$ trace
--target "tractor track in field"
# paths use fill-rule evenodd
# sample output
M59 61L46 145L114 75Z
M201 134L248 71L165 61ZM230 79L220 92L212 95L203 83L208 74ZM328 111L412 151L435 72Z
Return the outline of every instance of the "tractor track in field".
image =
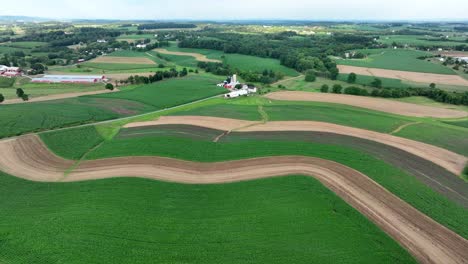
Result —
M62 180L68 182L132 176L190 184L211 184L226 183L278 176L293 175L307 175L315 178L372 221L401 244L422 263L464 263L468 257L468 241L420 212L385 189L362 173L338 163L317 158L294 156L259 158L225 162L201 163L157 157L128 157L83 161L63 180L63 172L75 162L60 158L50 152L40 138L34 135L29 135L7 141L0 142L0 152L7 155L0 156L0 170L16 176L35 181L54 182Z
M462 118L468 116L468 112L459 110L441 108L414 104L379 98L341 94L305 92L298 91L281 91L279 92L275 92L265 95L266 98L275 100L296 101L309 101L331 103L342 104L384 112L400 115L418 117L450 118Z

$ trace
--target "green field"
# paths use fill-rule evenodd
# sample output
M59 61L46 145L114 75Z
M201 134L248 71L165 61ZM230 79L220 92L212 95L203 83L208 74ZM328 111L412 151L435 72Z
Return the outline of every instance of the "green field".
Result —
M122 34L116 39L119 40L139 40L150 39L154 39L154 34L133 34L125 35L127 34Z
M138 64L110 63L101 63L87 62L82 64L80 64L84 67L94 68L98 69L111 71L120 70L143 69L151 69L155 70L157 67L157 65L145 64Z
M421 46L426 46L430 47L434 46L443 47L453 47L458 45L467 44L462 41L453 41L441 40L433 37L429 37L418 35L393 35L385 36L385 35L380 37L379 42L384 44L391 45L395 42L400 45Z
M422 123L409 126L394 135L424 142L444 148L466 156L468 156L468 128L453 126L445 126L441 125L429 124Z
M425 56L433 56L430 53L421 51L399 49L395 50L391 49L369 49L365 50L356 50L368 55L368 57L364 59L337 59L336 62L342 65L347 65L363 67L378 68L394 70L409 71L442 74L455 74L455 72L451 69L442 65L418 59L418 57Z
M52 101L10 105L0 105L0 138L24 133L80 124L139 114L171 107L223 93L225 90L215 86L219 78L212 75L204 75L200 74L187 77L167 80L126 90L120 92Z
M246 70L261 72L266 69L275 71L276 72L281 72L289 76L298 76L299 74L293 69L281 65L279 60L272 59L268 58L263 58L245 55L237 54L226 54L221 51L204 49L197 49L179 48L175 46L172 46L165 49L171 51L193 53L197 53L205 55L208 59L216 59L222 61L235 69ZM162 54L163 57L167 57L176 63L180 65L193 67L196 66L197 62L194 57L186 56L181 56ZM177 57L184 57L178 59Z
M360 86L369 87L372 81L376 78L380 79L382 82L382 87L387 88L410 88L408 87L417 88L427 88L430 86L426 83L420 83L405 81L398 79L378 77L362 75L357 75L356 83L352 84L347 83L346 86ZM468 87L466 86L449 85L443 84L437 84L437 88L442 90L460 92L468 91ZM349 74L339 74L338 79L346 83Z
M28 94L30 99L34 97L37 97L49 95L69 93L80 92L84 92L104 90L104 84L57 84L35 83L28 83L21 85L15 85L15 87L9 88L0 88L0 92L8 99L12 99L17 98L16 92L16 88L21 88Z
M0 88L8 88L12 87L14 85L16 78L10 78L4 77L0 77ZM0 89L0 93L2 93L2 90Z
M255 263L328 263L338 261L342 263L415 263L414 259L396 243L369 221L314 179L309 177L293 176L224 185L185 185L138 179L118 179L62 184L50 184L29 182L0 173L0 209L3 213L0 222L0 231L2 238L0 260L9 263L122 263Z
M147 134L137 137L119 137L106 141L96 149L87 154L86 159L95 159L126 156L159 156L205 162L232 160L266 156L291 155L312 156L335 161L360 171L373 179L390 191L428 215L465 237L468 236L467 222L468 216L468 210L464 210L458 205L435 192L417 179L379 159L352 148L339 145L330 145L308 142L251 140L231 141L227 143L216 143L209 141L169 136L158 134ZM50 138L45 142L53 142L56 135L62 144L48 145L56 153L65 153L69 158L81 156L85 150L81 149L71 153L67 148L72 150L74 145L78 144L84 139L72 140L74 132L70 132L70 141L62 140L67 134L53 132L45 135ZM94 135L94 142L101 140L99 136Z
M140 103L127 100L82 97L67 99L43 102L7 105L0 105L0 138L4 137L17 135L25 133L69 126L91 122L113 119L120 117L137 114L155 109L154 108Z
M173 79L163 81L147 85L143 85L137 88L127 91L117 93L97 95L93 97L100 98L104 98L125 99L143 103L161 109L182 104L223 93L225 92L225 89L216 87L216 83L219 82L219 78L211 75L191 75L190 77Z
M439 121L422 118L409 117L401 116L354 107L344 105L313 102L295 102L256 100L252 97L229 101L225 106L211 105L170 114L172 115L196 115L226 117L238 119L257 120L261 119L256 105L263 105L263 109L266 113L270 121L281 121L302 120L319 121L354 127L386 133L390 133L403 124L415 122L422 122L422 124L408 126L395 135L438 146L455 152L463 155L468 156L468 138L465 136L468 130L461 127L451 126ZM420 126L425 127L422 130Z

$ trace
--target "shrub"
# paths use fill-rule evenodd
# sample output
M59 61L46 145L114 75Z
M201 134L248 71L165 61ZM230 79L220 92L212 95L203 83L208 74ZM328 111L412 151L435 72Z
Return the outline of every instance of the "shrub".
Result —
M315 82L316 80L316 76L315 72L314 72L310 70L306 72L305 81L308 82Z
M355 83L357 78L357 75L355 73L351 73L348 75L347 82L350 83Z
M328 93L329 89L329 86L327 84L323 84L325 85L322 85L320 91L323 93Z
M340 94L342 93L342 86L338 84L334 84L336 85L333 85L332 90L333 93Z
M107 83L105 86L106 89L110 90L114 90L114 85L110 83Z
M17 97L22 98L23 95L25 94L23 89L22 88L18 88L17 87L16 92Z
M373 87L378 88L382 88L382 81L379 79L376 78L369 84Z
M5 99L6 98L2 95L4 94L0 94L0 103L2 103Z

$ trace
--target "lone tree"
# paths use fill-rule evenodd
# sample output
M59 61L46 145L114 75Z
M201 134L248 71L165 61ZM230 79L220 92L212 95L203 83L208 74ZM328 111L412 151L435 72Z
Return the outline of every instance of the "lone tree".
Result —
M314 71L309 70L309 71L306 72L305 81L308 82L315 82L316 80L316 76Z
M435 89L436 88L436 84L434 83L432 83L428 86L432 89Z
M114 85L110 83L107 83L105 86L106 89L110 90L114 90Z
M357 75L355 73L351 73L348 75L347 82L350 83L355 83L357 78Z
M23 89L22 88L18 88L17 87L16 92L17 97L22 98L25 93Z
M21 97L23 101L29 101L29 95L25 94L24 93Z
M327 84L323 84L325 85L322 85L320 91L323 93L328 93L329 89L329 86Z
M333 93L340 94L342 93L342 89L343 89L341 85L337 84L335 84L334 86L333 84L332 91Z
M4 94L0 94L0 103L2 103L5 99L6 98L2 95Z
M373 87L380 88L382 88L382 81L380 79L376 78L369 84Z

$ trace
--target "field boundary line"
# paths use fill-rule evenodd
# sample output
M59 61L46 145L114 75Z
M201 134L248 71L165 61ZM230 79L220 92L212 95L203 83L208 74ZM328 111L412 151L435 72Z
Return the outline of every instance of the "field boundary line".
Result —
M397 133L410 126L418 124L419 124L423 123L419 121L417 122L412 122L404 124L396 128L396 129L389 133L389 134L393 135Z
M105 139L98 144L92 147L77 160L76 160L74 164L66 170L64 171L64 175L62 179L58 180L60 181L64 181L67 178L69 174L73 172L73 170L77 168L86 157L88 155L92 152L100 147L105 141Z

